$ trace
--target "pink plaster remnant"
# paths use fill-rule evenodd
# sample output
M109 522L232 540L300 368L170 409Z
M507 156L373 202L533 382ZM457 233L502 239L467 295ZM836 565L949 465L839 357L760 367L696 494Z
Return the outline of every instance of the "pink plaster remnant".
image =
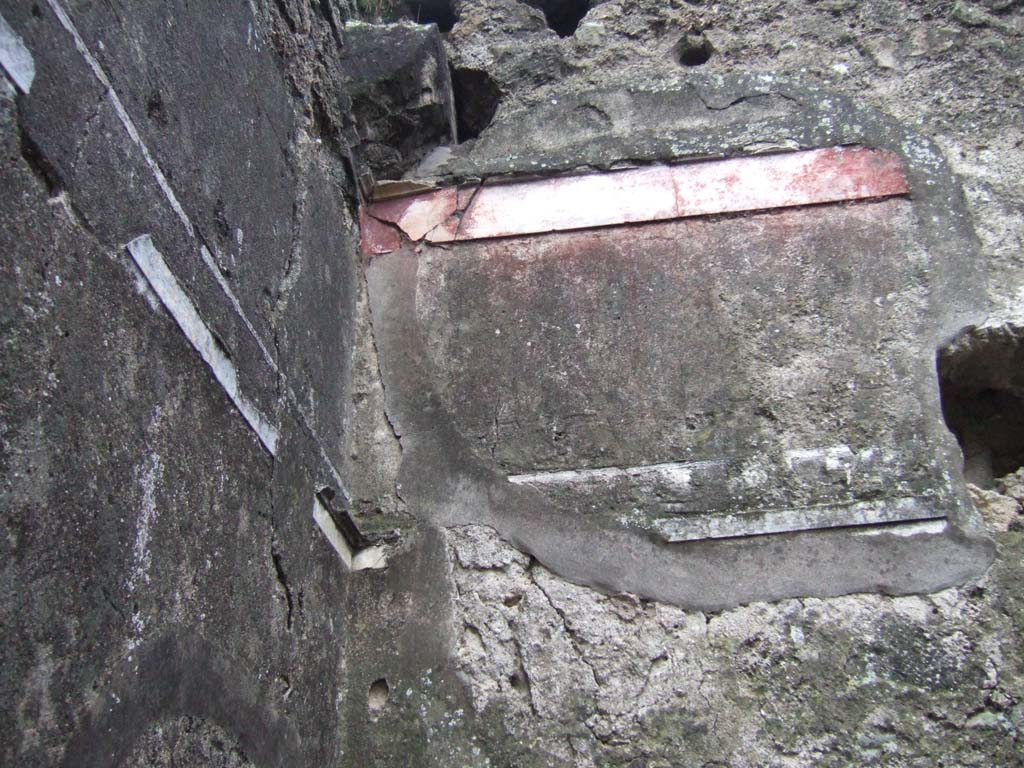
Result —
M364 253L372 255L389 253L399 249L401 245L401 238L396 228L373 217L367 211L367 206L362 206L359 211L359 219L361 248Z
M442 223L456 211L458 199L458 192L456 188L446 188L435 191L385 200L371 204L368 208L369 215L377 219L395 224L399 227L414 241L420 240L438 225Z
M368 216L397 224L413 241L449 242L580 229L721 213L750 211L900 195L909 193L901 161L893 152L857 147L838 147L789 153L633 169L624 171L487 185L477 188L452 188L369 204Z
M670 167L654 166L626 171L501 184L482 187L462 218L458 240L468 240L517 234L528 234L676 218L676 197Z

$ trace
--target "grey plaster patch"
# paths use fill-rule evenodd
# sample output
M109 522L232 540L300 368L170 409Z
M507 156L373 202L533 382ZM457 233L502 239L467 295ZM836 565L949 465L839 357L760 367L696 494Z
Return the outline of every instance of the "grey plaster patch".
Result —
M953 524L941 533L929 528L905 537L887 532L871 537L853 537L837 529L763 537L668 544L641 528L569 512L533 487L508 482L507 476L481 455L455 430L447 407L432 387L436 379L416 317L416 253L402 251L372 259L367 274L388 414L404 448L398 487L412 512L440 526L485 525L568 580L610 591L623 591L703 610L715 610L742 602L799 595L829 596L867 590L895 594L940 589L980 574L993 557L992 543Z
M110 77L90 49L70 16L58 0L47 0L49 6L66 32L72 37L76 49L86 62L93 75L104 88L106 98L127 134L142 156L146 166L152 174L162 193L190 238L198 241L197 247L202 261L207 271L258 348L262 360L273 376L279 380L287 403L297 412L315 445L317 451L338 491L349 501L342 477L324 445L315 425L311 423L278 363L242 306L237 296L225 278L213 255L197 233L197 229L146 142L113 85Z
M896 122L819 88L806 88L765 75L697 78L639 88L564 94L497 122L476 144L457 148L441 170L445 183L510 174L534 174L756 153L766 148L859 145L896 151L906 166L910 198L418 248L373 258L367 271L388 414L402 443L401 493L412 512L441 525L486 524L566 579L704 609L779 597L878 591L894 594L938 589L984 573L994 554L958 476L956 446L941 421L932 352L944 335L979 316L980 266L958 188L937 149ZM585 137L572 128L573 115L589 104L608 118ZM858 525L877 535L850 536Z
M142 154L147 165L153 173L161 190L190 236L194 236L194 228L165 175L158 165L141 137L135 124L117 93L114 89L109 78L96 58L87 47L81 35L68 14L57 0L47 0L48 4L64 28L72 37L76 48L85 60L96 78L106 88L106 94L114 110L129 136Z
M35 76L35 65L33 57L21 37L13 30L5 19L0 14L0 65L22 93L29 93Z

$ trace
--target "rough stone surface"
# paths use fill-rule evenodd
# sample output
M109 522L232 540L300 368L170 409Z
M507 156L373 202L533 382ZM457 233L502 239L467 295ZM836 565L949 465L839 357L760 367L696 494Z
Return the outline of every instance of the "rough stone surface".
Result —
M489 528L469 527L448 530L456 589L457 667L470 688L475 712L509 737L491 745L492 764L600 766L1020 765L1020 741L1024 724L1019 628L1020 532L1000 535L1003 562L977 585L921 597L853 596L829 600L809 599L753 605L718 614L690 612L624 595L604 595L560 580L540 564L503 544Z
M377 370L380 329L371 313L355 236L358 138L341 67L345 20L383 15L372 2L283 0L230 3L0 2L0 13L34 56L35 76L26 94L0 76L0 761L9 765L443 766L1018 766L1024 764L1024 537L1018 520L995 532L996 561L984 577L934 594L784 600L707 613L569 582L484 525L414 523L399 463L420 437L397 426ZM1009 338L1024 320L1024 138L1021 133L1024 8L1018 0L755 0L743 3L595 1L571 37L559 37L539 8L513 0L460 0L415 5L456 19L443 42L466 104L498 107L492 123L475 114L459 120L481 134L454 154L464 171L530 169L517 148L536 137L557 167L577 167L582 156L571 147L601 133L637 130L600 104L572 104L570 129L552 135L520 121L525 111L582 92L654 94L659 83L685 85L696 74L774 73L857 98L936 143L963 182L970 228L981 242L989 298L965 307ZM237 368L242 391L281 427L281 450L270 458L127 258L124 244L149 233ZM398 531L387 570L347 574L309 517L313 493L325 487L351 495L353 515L366 530ZM53 12L64 8L187 216L190 234L108 93ZM709 111L734 110L738 133L792 106L783 96L723 102L703 91ZM1022 501L1020 472L988 481L988 491ZM436 476L437 499L459 494ZM489 500L472 494L459 497L467 508Z
M379 179L398 179L438 145L454 144L456 129L451 83L440 38L435 28L406 23L389 26L387 36L382 36L380 27L359 22L350 22L343 27L344 45L340 66L351 102L351 113L359 143L354 151L360 163Z

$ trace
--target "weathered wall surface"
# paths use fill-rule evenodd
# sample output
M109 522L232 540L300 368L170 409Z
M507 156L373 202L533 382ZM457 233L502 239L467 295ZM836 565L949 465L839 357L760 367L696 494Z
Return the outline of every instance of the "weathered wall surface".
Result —
M386 407L352 210L366 157L373 172L400 166L383 131L395 113L355 120L343 77L348 4L337 2L90 4L43 0L1 4L3 17L34 57L35 79L21 91L2 77L0 364L0 574L0 763L15 765L380 765L600 766L1021 765L1024 724L1024 546L1019 475L976 494L999 551L992 569L978 582L932 595L789 600L708 614L573 585L482 526L431 527L411 520L397 475L403 449ZM960 176L988 270L991 324L1020 325L1024 276L1021 107L1024 17L1020 2L766 2L694 4L617 0L595 4L570 37L551 32L542 11L515 0L465 0L446 39L461 131L486 149L524 134L516 115L567 88L606 88L710 72L772 71L827 85L896 117L939 144ZM135 267L125 245L148 233L236 370L241 393L280 433L272 457ZM353 519L395 542L387 570L348 573L309 517L313 493L325 487L351 495ZM581 109L580 132L606 130L607 114ZM555 154L566 137L545 135L534 129ZM416 143L402 150L414 161L425 155ZM443 16L447 3L420 8Z
M455 630L460 674L469 682L475 711L511 734L498 764L579 765L1020 765L1022 725L1020 480L1011 479L976 496L1000 547L995 566L979 583L923 597L890 598L867 596L763 604L707 615L623 596L607 596L566 582L477 526L448 532L456 592ZM1020 124L1024 17L1019 3L792 2L727 4L605 2L589 10L572 37L559 38L546 28L544 15L519 3L461 3L461 18L447 40L457 83L459 67L483 72L503 95L491 130L480 137L477 155L500 157L499 145L515 135L554 156L592 134L614 130L615 113L580 109L578 134L547 133L542 125L525 125L517 116L568 91L684 80L688 73L770 71L828 85L899 118L940 145L964 184L967 204L988 265L991 324L1013 329L1020 323L1024 221L1019 180L1024 154Z
M290 32L281 12L243 3L81 4L3 3L2 16L31 58L35 76L14 86L2 78L2 278L0 407L2 544L0 761L5 765L331 765L339 761L345 740L337 724L347 630L345 605L348 574L309 516L314 492L328 486L341 495L336 469L346 460L351 414L351 357L359 282L343 158L326 140L331 120L313 116L310 73L337 49L328 23L319 16L297 52L278 44ZM148 236L215 339L223 365L218 382L125 247L143 234ZM259 437L235 406L227 390L267 421ZM339 100L331 77L321 76L315 86Z

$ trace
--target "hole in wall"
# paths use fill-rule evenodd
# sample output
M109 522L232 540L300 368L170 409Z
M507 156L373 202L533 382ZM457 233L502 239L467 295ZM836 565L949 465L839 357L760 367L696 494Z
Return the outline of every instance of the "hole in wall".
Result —
M709 61L715 49L702 30L698 29L692 29L677 42L673 49L673 54L675 58L681 65L689 67L702 65Z
M938 351L937 362L943 415L947 425L957 438L964 456L964 473L967 481L983 488L994 488L994 480L1011 473L1024 465L1024 327L1011 325L967 329Z
M543 11L547 26L561 37L569 37L573 35L578 27L580 22L590 9L590 0L533 0L529 4Z
M451 68L451 77L455 108L458 138L460 142L477 138L491 122L501 100L501 92L497 84L489 74L482 70L463 68Z
M406 0L405 5L408 10L408 16L419 24L436 24L440 32L445 33L450 32L458 19L455 13L451 0Z
M390 690L389 684L385 678L379 678L370 685L368 693L368 709L370 713L377 713L381 711L388 701Z

